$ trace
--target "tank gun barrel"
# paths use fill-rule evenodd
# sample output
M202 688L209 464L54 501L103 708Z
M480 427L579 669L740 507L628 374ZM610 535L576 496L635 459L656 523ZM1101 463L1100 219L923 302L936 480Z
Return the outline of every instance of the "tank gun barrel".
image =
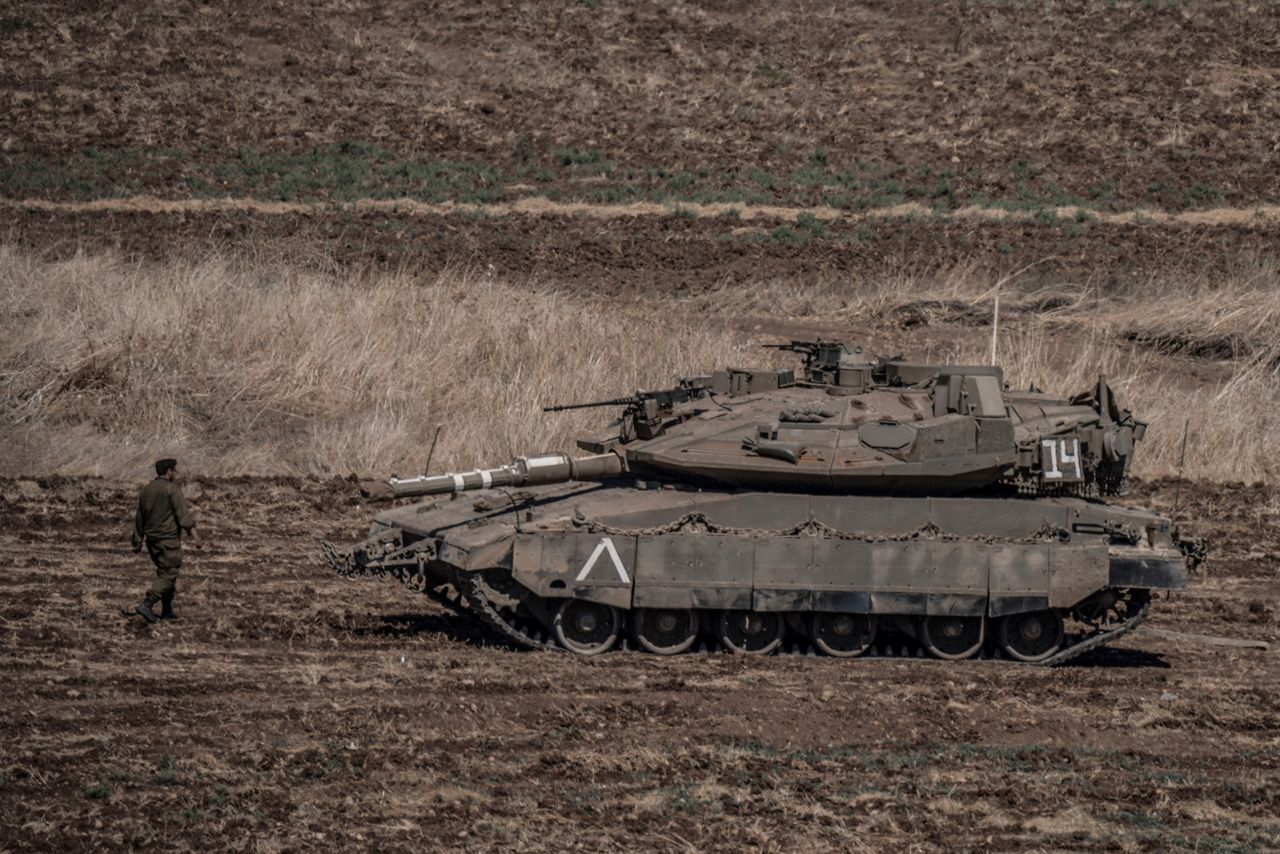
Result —
M514 487L551 484L577 480L596 480L619 474L623 471L622 459L612 452L577 458L557 453L518 457L509 464L491 469L478 469L465 472L390 479L378 483L376 488L363 490L371 497L376 492L390 491L390 497L406 497L453 494L499 487Z

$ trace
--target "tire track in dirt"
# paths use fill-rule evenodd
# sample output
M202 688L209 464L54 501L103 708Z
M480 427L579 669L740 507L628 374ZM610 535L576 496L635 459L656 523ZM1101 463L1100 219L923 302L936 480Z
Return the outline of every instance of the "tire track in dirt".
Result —
M639 202L615 204L558 201L539 196L528 196L509 202L478 204L454 202L430 203L412 199L361 199L348 202L289 202L230 197L201 199L170 199L141 195L79 202L38 199L0 199L0 208L60 213L146 213L167 214L220 212L304 216L344 210L405 215L468 215L552 217L587 216L600 219L616 219L681 215L705 219L737 214L736 219L794 222L807 215L821 221L854 221L908 219L937 216L944 219L1021 223L1032 222L1050 212L1059 220L1083 218L1094 224L1123 225L1141 224L1218 226L1238 228L1269 227L1280 221L1280 205L1261 205L1249 208L1216 208L1175 212L1146 208L1115 212L1100 211L1080 206L1065 206L1032 210L1009 210L1001 208L968 206L941 213L916 202L852 212L828 206L801 207L723 203L667 202Z

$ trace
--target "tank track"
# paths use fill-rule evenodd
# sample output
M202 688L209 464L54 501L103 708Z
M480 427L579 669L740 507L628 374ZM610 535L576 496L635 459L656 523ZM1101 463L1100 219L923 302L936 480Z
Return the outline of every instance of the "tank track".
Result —
M349 552L340 551L328 540L319 543L327 563L341 576L349 578L366 576L373 577L391 577L402 583L412 591L426 596L437 604L459 614L471 614L460 594L450 595L447 586L431 586L420 564L405 561L391 564L373 563L357 566Z
M449 584L432 586L420 564L406 560L356 565L349 553L340 551L326 540L320 544L327 563L340 575L347 577L373 576L395 578L411 590L456 613L476 616L485 626L514 646L541 651L566 652L534 618L520 618L515 610L497 601L500 596L479 572L453 572ZM1130 633L1142 623L1149 611L1151 601L1147 598L1135 612L1118 623L1078 638L1051 657L1034 665L1039 666L1059 666ZM877 644L860 658L885 658L910 656L905 646L901 655L895 655L888 645ZM811 645L806 643L784 645L779 654L814 654ZM1015 664L1025 663L988 655L983 651L976 658ZM701 643L696 650L707 652L714 644ZM451 595L450 587L457 592Z
M528 633L514 618L514 613L510 619L503 613L503 608L494 602L490 594L490 589L480 573L456 573L457 581L462 597L470 607L470 613L479 618L483 624L515 645L536 650L565 652L563 648L544 639L546 635L540 630Z
M491 595L491 591L480 573L457 573L457 582L468 613L478 618L488 628L515 646L539 651L568 652L552 640L544 629L532 627L533 620L519 620L511 610L496 603ZM1116 625L1079 638L1048 659L1031 664L981 653L974 658L1010 664L1049 667L1063 665L1091 651L1102 647L1133 631L1145 620L1150 608L1149 600L1134 614ZM900 654L895 655L892 647L886 644L877 644L860 658L880 659L910 657L909 649L904 646ZM810 643L784 645L777 655L817 655ZM710 651L716 645L703 642L695 649L700 652Z
M1146 619L1150 606L1149 600L1141 606L1138 612L1113 628L1099 631L1068 646L1053 656L1039 663L1043 666L1057 666L1070 661L1094 649L1098 648L1131 632Z

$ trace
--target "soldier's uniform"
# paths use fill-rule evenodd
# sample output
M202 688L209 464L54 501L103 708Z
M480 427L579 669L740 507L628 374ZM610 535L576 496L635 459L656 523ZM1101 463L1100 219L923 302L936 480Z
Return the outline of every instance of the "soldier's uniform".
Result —
M140 493L132 540L135 552L145 545L155 566L156 576L143 603L133 610L151 621L157 618L151 608L159 601L162 605L161 620L174 618L172 606L177 580L182 563L181 540L183 530L191 534L196 524L178 483L163 476L158 476L142 488Z

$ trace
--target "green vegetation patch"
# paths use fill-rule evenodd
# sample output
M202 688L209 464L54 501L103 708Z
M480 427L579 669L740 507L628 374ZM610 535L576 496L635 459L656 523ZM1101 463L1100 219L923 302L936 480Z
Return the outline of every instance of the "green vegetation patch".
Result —
M403 198L432 203L486 204L531 194L557 200L607 204L655 202L676 207L693 204L821 206L854 213L913 203L941 217L967 206L1017 211L1044 225L1058 225L1056 209L1123 210L1139 205L1178 210L1222 205L1229 198L1225 190L1202 183L1153 182L1138 197L1119 198L1114 181L1101 180L1075 193L1062 187L1045 164L1018 161L1003 171L960 170L953 164L891 165L865 161L841 162L823 147L796 155L794 168L772 170L750 163L714 168L706 165L644 166L618 164L598 146L580 145L537 150L529 140L520 140L505 164L437 158L424 153L400 153L370 142L350 140L331 145L280 151L242 147L231 150L105 149L86 147L58 157L17 152L0 156L0 194L10 198L99 199L150 193L166 197L239 197L270 201L329 202ZM824 237L823 229L799 222L797 227L778 231L775 240L801 242Z
M334 146L312 149L304 152L267 154L244 148L216 165L214 185L221 194L242 195L282 201L316 199L351 201L363 198L410 198L428 202L457 201L467 203L499 202L504 196L499 169L487 164L464 163L426 158L401 157L375 145L356 142L344 142Z
M423 157L401 157L374 144L349 141L334 145L287 152L266 152L246 147L223 153L199 152L189 153L175 148L102 150L91 147L57 158L14 156L0 166L0 193L10 198L55 197L83 200L129 196L144 192L201 197L243 197L273 201L324 201L345 202L366 198L410 198L428 202L486 203L504 199L503 176L498 168L485 163L466 163Z

